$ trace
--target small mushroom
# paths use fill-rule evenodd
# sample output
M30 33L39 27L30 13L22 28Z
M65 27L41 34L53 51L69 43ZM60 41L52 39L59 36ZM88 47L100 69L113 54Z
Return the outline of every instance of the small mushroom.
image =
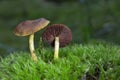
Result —
M28 36L29 34L29 46L31 54L33 60L36 61L37 59L37 57L35 53L34 44L34 33L42 29L48 25L50 21L45 19L46 18L39 18L41 19L32 20L28 20L24 21L17 25L17 26L14 30L15 35L20 36Z
M63 47L67 45L71 42L72 38L72 34L70 29L66 26L62 24L54 24L50 26L46 28L47 29L43 32L42 37L43 41L44 41L48 42L51 46L55 48L54 53L54 60L58 59L59 49L59 47Z

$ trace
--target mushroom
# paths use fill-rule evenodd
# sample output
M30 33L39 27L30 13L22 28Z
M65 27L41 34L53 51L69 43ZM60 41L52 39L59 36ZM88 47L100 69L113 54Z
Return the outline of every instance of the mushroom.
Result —
M51 46L55 48L54 51L54 60L58 59L59 49L59 47L64 47L69 44L72 39L72 34L70 29L66 26L62 24L54 24L50 26L46 28L47 29L43 32L42 37L43 41L44 41L48 42Z
M32 20L28 20L24 21L17 25L17 26L14 30L15 35L20 36L29 36L29 46L31 54L33 60L36 61L37 59L37 57L35 53L34 44L34 33L42 29L48 25L50 21L45 19L46 18L38 18L40 19Z

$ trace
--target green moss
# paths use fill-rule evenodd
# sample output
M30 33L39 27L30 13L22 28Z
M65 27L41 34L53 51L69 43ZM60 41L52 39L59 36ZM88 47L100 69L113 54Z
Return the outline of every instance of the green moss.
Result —
M14 80L44 80L42 79L51 80L73 80L82 79L82 77L86 75L89 78L91 78L99 76L99 79L102 80L108 79L111 80L115 80L120 79L119 75L120 69L119 71L120 66L119 62L120 62L120 54L119 46L116 46L112 44L103 44L99 43L95 45L90 44L72 45L68 47L62 48L60 50L59 55L59 59L55 61L53 61L53 49L43 48L41 54L37 51L38 60L39 61L35 62L32 60L31 59L30 53L26 52L14 52L13 54L9 55L5 58L1 58L0 65L0 79L3 80L9 80L7 79ZM95 73L98 72L99 74ZM98 69L98 71L95 70ZM94 75L98 74L97 75L97 76Z

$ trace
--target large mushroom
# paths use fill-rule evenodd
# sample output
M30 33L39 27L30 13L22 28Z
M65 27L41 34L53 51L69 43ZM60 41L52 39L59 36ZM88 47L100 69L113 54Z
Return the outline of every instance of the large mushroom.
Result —
M54 24L50 26L46 28L47 29L43 32L42 37L43 41L44 41L48 42L51 46L55 48L54 51L54 60L58 59L59 49L59 47L63 47L69 44L72 39L72 34L70 29L66 26L62 24Z
M48 25L50 21L45 19L46 18L38 18L40 19L32 20L28 20L24 21L17 25L17 26L14 30L15 35L20 36L29 36L29 46L31 54L33 60L36 61L37 59L37 57L35 53L34 44L34 33L42 29Z

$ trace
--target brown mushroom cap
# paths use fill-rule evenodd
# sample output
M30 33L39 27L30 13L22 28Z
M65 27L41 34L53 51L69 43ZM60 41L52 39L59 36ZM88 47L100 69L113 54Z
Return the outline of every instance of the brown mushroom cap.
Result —
M26 36L32 34L33 34L38 31L47 26L50 21L49 21L44 18L38 18L40 19L32 20L28 20L24 21L19 24L18 25L15 29L14 31L15 35L20 36Z
M50 44L53 48L54 46L55 37L59 37L60 48L61 47L63 47L70 43L70 42L72 39L72 34L70 29L66 26L62 24L54 24L50 26L46 28L47 29L43 32L42 37L43 41L45 41L49 43L50 43Z

